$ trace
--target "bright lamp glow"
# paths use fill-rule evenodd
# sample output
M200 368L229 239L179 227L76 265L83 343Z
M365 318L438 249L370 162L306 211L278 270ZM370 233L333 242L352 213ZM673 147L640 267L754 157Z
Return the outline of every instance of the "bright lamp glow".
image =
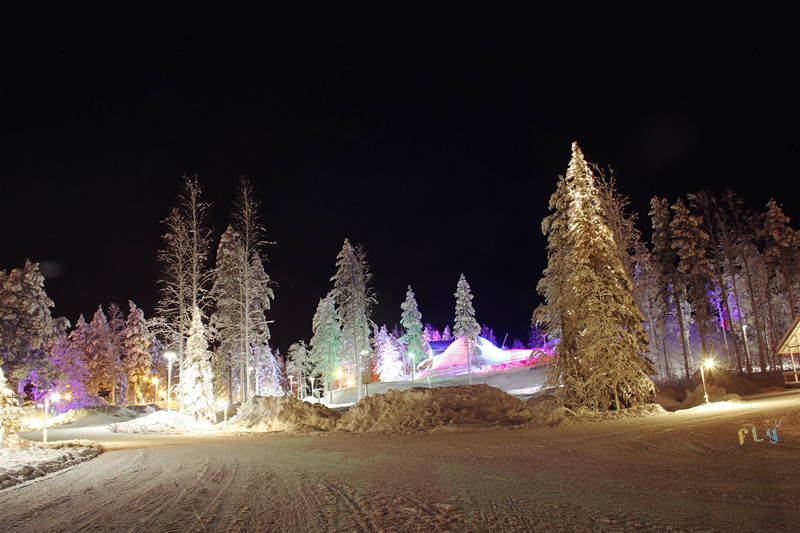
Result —
M714 364L714 360L709 359L709 360L704 361L703 366L704 366L709 369L714 367L715 363Z

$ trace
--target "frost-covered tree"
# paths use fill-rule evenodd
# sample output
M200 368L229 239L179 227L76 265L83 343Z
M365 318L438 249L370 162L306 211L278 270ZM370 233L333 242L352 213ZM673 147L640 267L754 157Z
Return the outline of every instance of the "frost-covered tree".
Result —
M456 299L454 327L453 332L456 338L464 337L467 354L467 365L471 380L471 372L472 366L481 366L485 363L481 356L480 342L478 338L480 331L480 326L475 317L475 311L472 304L473 295L471 293L470 287L462 272L459 279L456 291L454 295Z
M790 227L790 218L785 215L775 200L771 198L767 205L762 232L765 242L765 253L774 263L781 275L785 292L787 296L792 320L797 316L795 292L798 287L798 274L800 274L800 237L797 232Z
M398 343L387 330L384 324L380 329L376 329L374 339L376 358L376 370L381 381L398 381L403 378L404 372L404 368L403 353Z
M213 390L213 377L210 364L211 353L208 349L208 332L202 321L199 308L195 307L192 314L192 320L186 347L186 357L183 370L184 405L186 410L197 419L214 420L215 408Z
M405 348L405 355L411 360L411 364L415 366L420 362L425 353L423 337L423 329L421 320L422 316L417 304L414 293L409 284L405 299L401 306L402 313L400 322L406 332L399 340Z
M149 381L151 373L151 338L142 309L138 308L133 301L129 300L129 311L122 334L123 338L122 348L123 358L123 366L128 385L128 391L130 400L142 403L144 396L143 386Z
M263 396L277 396L282 395L282 384L284 379L282 366L278 361L268 344L253 349L253 367L255 371L254 389L253 391L254 395Z
M306 397L307 385L307 378L315 375L315 368L314 363L311 359L305 341L301 340L290 346L287 353L286 372L287 376L294 376L294 380L297 385L298 394L302 397Z
M202 200L202 189L196 176L190 177L183 175L183 189L176 206L172 208L164 222L163 248L157 255L162 264L162 274L159 280L161 295L157 310L160 320L153 322L163 339L176 339L175 346L177 350L179 375L184 376L184 351L195 307L202 315L210 301L210 290L209 283L212 273L206 266L211 242L211 231L207 223L210 205ZM180 382L180 402L183 409L184 382Z
M23 268L13 269L10 273L0 272L0 358L7 377L14 383L21 398L25 387L30 384L34 387L34 397L38 390L47 388L49 382L58 377L58 371L50 362L46 354L48 346L65 332L68 325L66 319L53 319L51 312L54 303L47 295L44 288L44 278L39 270L38 263L26 262Z
M340 360L343 371L350 372L356 384L357 398L361 398L365 371L368 367L366 363L366 356L371 354L369 336L373 324L370 318L375 299L370 284L371 277L363 250L360 246L355 249L346 238L337 259L337 272L331 279L334 283L333 295L341 321L344 348Z
M525 345L518 338L514 338L512 345L512 349L525 349Z
M707 256L707 250L709 242L709 235L704 231L702 218L691 213L679 197L676 202L671 208L674 212L674 216L670 224L672 239L671 245L678 255L678 272L684 276L688 299L694 310L696 323L698 328L704 359L708 356L708 330L711 320L710 303L708 297L712 274L710 261Z
M9 386L1 367L0 368L0 448L7 446L11 437L17 433L21 428L21 421L23 413L18 404L16 396Z
M72 409L96 405L100 403L98 396L90 392L90 386L92 378L82 351L78 349L78 345L66 336L62 336L53 345L50 351L50 360L62 373L64 377L57 379L54 389L70 394L71 399L62 403L61 408ZM81 315L78 328L72 331L79 332L87 326Z
M558 355L550 368L549 384L560 387L559 392L566 406L583 406L595 410L618 409L651 400L655 389L648 375L654 371L644 356L648 341L642 330L643 318L632 297L633 286L618 255L612 232L606 224L592 173L577 144L572 144L572 156L566 177L559 180L559 186L549 202L553 213L543 221L543 229L548 238L548 266L539 288L547 301L537 311L537 316L547 325L560 332Z
M497 341L492 328L487 325L483 325L481 328L480 336L485 339L489 341L493 345L497 346Z
M243 291L244 287L242 281L245 275L245 264L242 259L244 252L238 237L240 236L230 224L221 237L217 251L215 275L212 291L215 301L215 309L210 318L210 325L214 330L218 345L215 356L214 372L215 378L215 391L220 392L226 388L229 403L233 401L233 390L234 374L238 375L240 371L239 362L243 360L245 315Z
M110 395L112 402L116 401L117 395L123 385L124 375L114 333L109 325L105 314L101 306L99 305L87 329L84 339L86 343L84 352L89 369L93 378L92 386L94 394L106 393Z
M340 320L335 308L334 299L330 293L320 300L312 321L312 337L310 343L310 358L316 362L317 367L322 375L324 392L329 393L332 388L334 379L339 371L339 355L342 349L342 334L340 324Z
M453 338L449 325L446 325L442 333L442 341L451 341L454 339Z

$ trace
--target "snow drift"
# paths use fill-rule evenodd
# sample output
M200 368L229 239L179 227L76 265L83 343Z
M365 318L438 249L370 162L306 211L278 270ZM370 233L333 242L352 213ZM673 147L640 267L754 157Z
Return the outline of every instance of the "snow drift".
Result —
M228 423L228 429L233 430L244 430L257 432L280 431L285 431L290 433L333 430L340 415L337 411L331 409L321 404L304 402L292 396L279 396L257 397L241 405L236 415Z
M365 397L342 416L337 425L336 430L354 432L424 432L438 429L464 427L473 428L523 424L530 419L531 413L524 402L496 388L481 384L433 388L433 389L417 387L403 391L390 390L386 393Z

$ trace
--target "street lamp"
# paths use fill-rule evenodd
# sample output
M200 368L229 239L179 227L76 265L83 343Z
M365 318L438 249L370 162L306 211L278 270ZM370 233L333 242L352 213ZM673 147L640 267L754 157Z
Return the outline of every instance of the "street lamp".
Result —
M293 381L294 377L293 375L289 375L290 383L290 394L293 394Z
M61 395L57 392L55 392L46 397L44 401L44 416L42 436L42 442L47 444L47 414L49 410L51 398L53 402L57 402L61 400Z
M154 385L155 393L155 403L158 404L158 384L159 378L156 376L152 378L152 381Z
M168 383L167 392L166 397L167 395L167 412L170 413L170 405L171 377L171 373L172 361L176 354L172 351L168 351L164 353L168 363Z
M708 368L710 370L714 365L714 361L709 359L710 360L706 360L700 368L701 372L701 378L703 386L705 403L708 405L709 401L708 395L706 390L706 386L704 372L704 368Z
M315 398L314 386L314 382L316 378L312 377L310 377L308 378L311 383L311 393L312 399Z

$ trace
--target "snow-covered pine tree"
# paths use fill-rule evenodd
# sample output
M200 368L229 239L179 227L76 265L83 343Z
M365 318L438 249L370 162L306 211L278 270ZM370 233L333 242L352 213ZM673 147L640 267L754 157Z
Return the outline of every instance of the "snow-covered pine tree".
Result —
M214 361L215 392L220 395L224 390L229 402L233 401L233 383L239 374L241 366L240 362L244 359L243 346L245 316L243 300L245 265L242 259L243 253L238 233L231 224L221 236L217 251L216 264L212 294L215 300L215 309L210 318L210 326L213 328L218 345Z
M122 348L124 356L123 361L123 366L128 385L129 400L141 403L144 399L144 384L149 381L151 373L151 363L150 342L151 338L142 309L138 308L133 301L129 299L129 312L124 327Z
M442 341L451 341L454 339L453 338L449 325L446 325L442 333Z
M83 352L78 349L78 344L72 341L65 335L55 342L50 350L50 361L63 373L63 377L56 382L56 389L69 393L72 399L62 402L60 407L67 410L96 405L100 403L98 397L90 392L89 386L92 380ZM73 332L85 332L86 324L81 315L78 326Z
M497 346L497 341L492 328L487 325L482 325L480 336L489 341L493 345Z
M87 330L87 338L88 342L85 352L86 359L93 378L94 391L98 394L102 391L108 394L111 401L115 403L120 389L123 373L119 354L116 350L117 345L114 338L114 333L109 326L101 305L99 305Z
M253 367L255 371L254 389L253 394L259 396L278 396L282 395L282 384L283 380L282 367L268 344L253 349Z
M244 353L250 353L252 349L267 346L270 338L270 333L264 313L270 309L270 302L274 297L269 278L263 267L261 256L265 243L263 236L265 230L260 221L259 204L254 195L248 179L242 175L238 188L233 213L233 226L238 234L241 248L241 259L243 264L241 282L241 304L244 311L241 340ZM244 400L251 398L249 357L241 361L240 376L243 376L243 381L240 385Z
M669 203L667 199L654 196L651 200L651 209L649 213L652 225L653 259L654 267L661 271L666 283L662 288L661 296L668 310L672 308L679 328L684 364L684 374L686 379L690 378L689 362L690 354L687 339L687 320L683 313L685 288L682 277L677 269L678 256L671 245L672 241L672 233L670 227L670 218Z
M405 355L415 367L421 361L424 356L425 352L423 341L422 316L417 304L414 293L409 284L405 299L401 306L402 313L400 322L406 332L398 341L404 345L405 351ZM445 330L449 335L449 329Z
M566 177L559 180L559 187L550 202L553 212L542 225L548 238L548 264L545 283L539 283L546 301L536 315L561 333L557 359L552 363L549 384L558 386L565 405L573 407L582 406L595 410L618 409L651 400L655 389L648 375L654 371L643 355L647 348L647 339L641 328L643 318L632 297L632 285L618 256L612 233L605 223L593 176L577 144L573 142L571 159ZM553 249L554 244L564 248L560 250Z
M512 345L512 349L525 349L525 347L523 343L518 338L514 338Z
M346 237L341 251L337 256L337 272L331 279L334 283L333 295L341 321L344 348L340 362L344 371L354 368L352 377L355 382L357 391L357 399L361 399L364 379L364 372L367 368L365 354L371 353L369 338L371 328L374 324L370 321L371 309L375 302L375 298L370 287L371 277L362 247L353 248Z
M64 318L54 319L50 313L54 303L47 295L44 288L44 278L39 270L38 263L26 262L23 268L14 269L8 274L0 270L0 359L7 376L15 385L20 398L27 384L34 385L34 396L40 390L44 390L50 382L58 377L58 370L50 362L46 353L47 347L61 335L65 333L69 323Z
M287 376L294 376L294 382L297 386L298 395L302 398L305 397L310 384L307 383L307 378L312 376L314 371L314 366L309 356L308 350L304 340L300 340L290 346L287 353L286 372Z
M478 338L480 331L480 326L475 317L475 311L472 304L473 295L471 293L470 287L462 273L459 279L456 291L454 295L456 299L454 328L453 332L456 338L464 337L467 354L467 364L471 384L471 374L473 365L479 367L485 363L481 356L480 342Z
M765 242L765 253L776 265L781 274L785 292L787 296L792 320L797 317L797 313L795 293L800 285L800 234L790 227L790 218L784 214L775 200L772 197L766 205L767 211L764 216L764 224L762 232Z
M315 361L322 375L323 389L330 399L334 380L340 369L339 362L339 355L342 349L342 335L339 316L336 312L333 296L329 293L326 297L320 300L312 321L312 337L310 342L311 358Z
M677 270L684 277L688 300L694 309L695 321L698 328L704 360L709 354L708 331L712 319L708 294L712 276L711 265L707 255L709 236L702 228L703 221L701 217L692 214L679 197L676 202L671 208L674 212L674 216L670 224L672 235L671 247L676 251L679 259Z
M207 224L209 204L202 201L202 189L196 176L190 177L183 175L183 190L176 205L163 222L166 229L163 239L164 247L157 255L163 266L160 282L161 296L157 310L160 320L153 323L158 325L159 333L163 339L176 339L178 374L183 376L184 349L194 309L199 309L202 314L210 300L209 282L213 272L206 268L211 240L211 231ZM180 400L183 409L183 382L179 382Z
M10 440L22 427L21 421L23 413L18 404L16 396L9 386L1 367L0 368L0 448L8 446Z
M195 307L192 314L192 321L187 342L183 375L184 408L196 419L215 420L215 409L213 391L213 377L210 364L211 353L208 349L208 333L202 321L199 308Z
M376 370L381 381L385 382L390 381L398 381L402 379L404 374L404 367L403 354L396 340L389 334L385 325L378 329L376 328L374 339L376 358Z

